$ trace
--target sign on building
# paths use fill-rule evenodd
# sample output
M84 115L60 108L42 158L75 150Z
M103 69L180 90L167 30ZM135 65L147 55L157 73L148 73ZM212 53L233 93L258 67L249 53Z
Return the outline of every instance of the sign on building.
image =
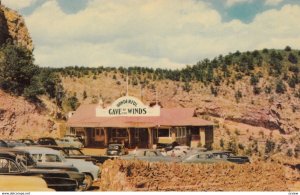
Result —
M160 106L156 105L154 107L150 107L144 104L138 99L134 97L130 96L123 96L112 103L110 107L104 108L100 107L96 108L96 116L99 117L106 117L131 116L160 116Z

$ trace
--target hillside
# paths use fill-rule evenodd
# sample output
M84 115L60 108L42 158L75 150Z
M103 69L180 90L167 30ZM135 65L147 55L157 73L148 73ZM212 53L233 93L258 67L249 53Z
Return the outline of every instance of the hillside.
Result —
M106 106L126 93L126 82L127 72L129 72L129 94L142 99L146 103L154 102L157 94L158 99L164 107L193 107L197 109L197 116L216 122L215 148L226 147L231 143L236 143L237 150L241 152L249 152L257 147L263 151L268 140L276 143L274 150L287 152L289 149L293 149L300 141L299 133L300 127L300 96L299 73L300 65L298 61L299 52L288 47L283 50L266 50L241 53L238 52L210 60L205 60L181 70L165 70L133 67L128 70L123 68L93 68L71 67L53 70L60 74L67 97L77 97L78 103L75 107L81 104L95 103L101 98ZM66 101L63 106L66 111L70 109ZM295 57L296 61L291 60L291 56Z

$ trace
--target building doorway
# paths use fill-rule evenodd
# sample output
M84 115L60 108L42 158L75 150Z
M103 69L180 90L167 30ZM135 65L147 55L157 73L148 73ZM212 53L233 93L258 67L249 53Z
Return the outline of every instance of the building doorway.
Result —
M139 148L148 148L149 146L149 136L148 129L146 128L132 128L131 127L130 132L132 136L132 140L131 147L133 148L137 146Z

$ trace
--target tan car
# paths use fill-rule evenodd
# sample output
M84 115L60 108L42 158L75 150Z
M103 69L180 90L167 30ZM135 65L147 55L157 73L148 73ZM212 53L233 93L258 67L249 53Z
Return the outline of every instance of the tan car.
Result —
M48 188L46 183L42 178L31 176L16 176L4 175L0 175L0 191L43 191L41 192L50 191L56 191L52 189L50 189Z

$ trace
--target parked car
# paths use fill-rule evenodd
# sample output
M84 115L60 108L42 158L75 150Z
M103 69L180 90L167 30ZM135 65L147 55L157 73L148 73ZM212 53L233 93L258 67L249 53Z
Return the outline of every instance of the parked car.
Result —
M7 143L2 140L0 140L0 148L3 148L1 147L6 148L8 147Z
M246 156L235 156L229 151L206 151L208 152L203 152L193 153L189 154L186 158L183 159L183 162L194 163L205 163L224 162L230 162L239 164L250 163L250 159Z
M31 157L29 153L23 150L12 148L6 148L8 149L2 148L4 149L0 149L0 153L2 152L6 153L10 153L11 157L15 160L18 165L24 168L27 172L39 174L46 174L47 176L54 175L54 177L59 177L68 178L74 180L76 180L77 185L77 189L80 190L85 189L86 184L84 182L85 176L83 173L79 173L78 169L75 167L71 165L65 166L37 165L36 161Z
M198 152L200 153L195 153L185 156L182 160L183 163L205 163L203 164L218 163L222 162L224 163L229 162L226 159L222 158L217 158L210 153L204 152Z
M37 142L37 144L42 145L56 145L57 147L58 144L56 139L49 137L41 137L43 138L39 138Z
M85 144L85 140L83 135L70 135L68 134L63 137L72 137L77 138L84 146Z
M36 145L36 143L31 139L19 139L18 141L25 144L29 146L32 145Z
M176 142L173 142L169 144L159 143L158 142L156 149L164 149L166 152L171 150L175 147L180 145Z
M23 167L16 163L15 159L16 157L17 156L12 153L8 152L1 152L0 155L0 175L6 175L27 176L37 176L43 179L44 179L47 184L48 188L51 188L58 191L73 191L77 188L77 184L75 180L62 176L62 173L53 171L46 170L46 171L39 170L38 172L29 171L27 170Z
M13 148L14 147L21 146L25 146L27 145L16 140L2 140L7 143L8 147Z
M37 191L42 192L50 192L55 190L48 188L47 184L44 179L41 178L36 176L29 176L9 175L1 175L1 172L0 174L0 187L1 191L8 191L12 192L17 191L28 191L33 192Z
M37 161L37 165L46 165L57 166L68 165L72 165L77 168L80 172L85 174L85 179L84 183L86 183L86 187L85 190L89 189L92 185L93 181L97 181L99 176L100 171L99 167L95 165L91 162L86 161L82 159L67 159L62 155L60 151L57 151L50 148L42 147L21 147L17 149L20 149L24 150L28 152L29 152L32 157Z
M57 144L62 147L69 147L80 148L84 147L83 143L80 142L78 138L72 137L64 137L64 138L57 140Z
M129 154L128 155L120 156L120 159L129 160L136 160L134 159L140 160L152 162L180 162L180 159L176 157L164 156L163 156L159 150L145 149L138 149Z
M188 146L175 146L173 149L165 153L169 156L173 155L177 157L181 157L184 156L191 151L190 147Z
M106 151L106 155L111 156L118 156L125 155L127 152L128 154L127 150L123 144L119 144L114 143L110 144L109 144Z
M99 163L103 164L106 160L110 159L114 159L116 157L111 156L95 155L88 155L84 154L82 150L79 148L66 147L50 146L44 146L50 148L51 148L55 150L61 151L64 155L65 158L79 159L83 159L87 161L91 161L95 164Z

